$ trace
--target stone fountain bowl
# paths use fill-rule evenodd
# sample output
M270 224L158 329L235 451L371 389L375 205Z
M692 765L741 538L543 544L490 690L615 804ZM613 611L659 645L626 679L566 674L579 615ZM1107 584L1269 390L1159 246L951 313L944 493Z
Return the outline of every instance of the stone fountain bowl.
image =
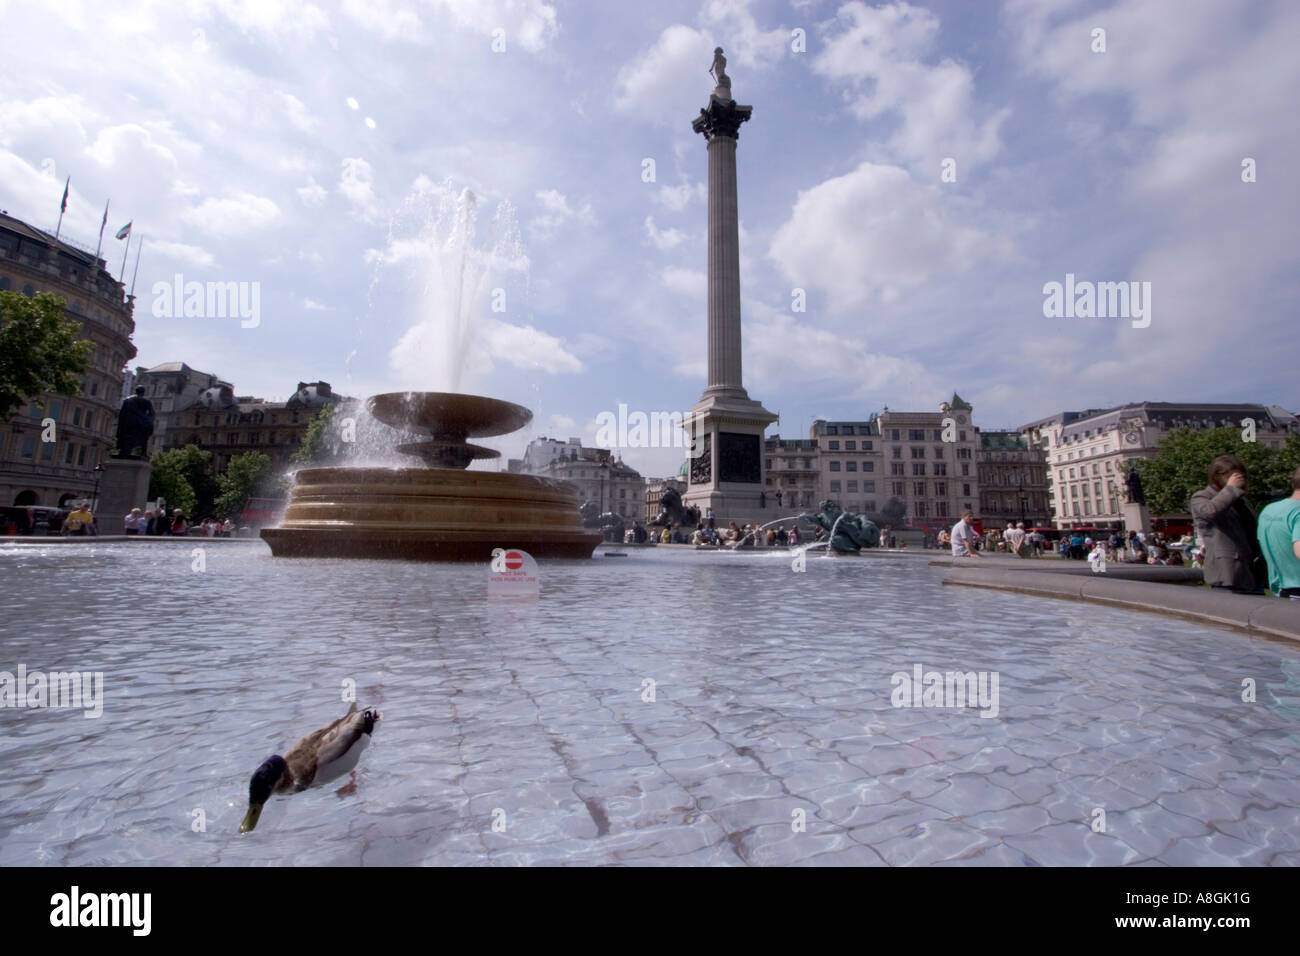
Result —
M395 428L422 430L437 438L463 442L470 437L488 437L511 433L527 425L532 420L532 412L523 406L489 397L457 393L433 392L395 392L376 395L368 399L369 409L375 418Z

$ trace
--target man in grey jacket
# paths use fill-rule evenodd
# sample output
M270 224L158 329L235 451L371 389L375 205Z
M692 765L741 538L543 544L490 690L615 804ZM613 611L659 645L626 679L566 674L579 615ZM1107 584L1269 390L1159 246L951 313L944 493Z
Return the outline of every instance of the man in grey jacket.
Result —
M1255 567L1263 563L1256 536L1257 518L1244 497L1247 484L1245 468L1235 456L1224 455L1214 459L1210 466L1208 487L1191 495L1189 508L1194 518L1196 532L1205 549L1203 574L1205 583L1213 587L1230 589L1235 592L1257 594L1262 592L1264 582Z

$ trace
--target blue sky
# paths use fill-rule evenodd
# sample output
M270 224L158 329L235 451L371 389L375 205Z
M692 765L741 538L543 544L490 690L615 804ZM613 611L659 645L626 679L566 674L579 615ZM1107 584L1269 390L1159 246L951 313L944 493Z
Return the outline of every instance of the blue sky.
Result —
M707 100L712 47L725 47L737 101L755 106L738 147L746 387L782 418L772 431L803 438L813 417L862 418L884 406L928 409L958 390L983 426L1014 426L1059 410L1140 400L1262 401L1297 409L1297 188L1300 4L1201 2L764 3L741 0L648 4L527 0L225 0L120 4L0 2L8 62L0 82L0 207L52 230L66 175L73 178L64 234L93 249L105 200L113 198L106 248L115 273L123 247L110 234L130 218L146 241L137 286L137 364L181 360L234 381L238 393L285 398L298 380L325 379L346 394L449 386L517 401L535 410L533 429L493 443L513 456L532 434L594 437L597 414L618 408L684 411L699 398L705 379L705 144L689 124ZM1151 282L1152 320L1044 318L1042 286L1070 273L1082 280ZM196 281L259 282L261 324L243 329L237 319L154 317L151 288L177 274ZM625 457L647 475L674 472L680 451L638 450ZM473 241L463 245L455 216L467 188L478 210ZM459 294L469 323L457 352L448 303ZM792 312L792 289L805 289L808 310ZM956 160L956 182L940 181L944 159ZM1256 161L1256 182L1241 181L1244 158ZM492 289L505 289L504 311L492 311ZM1095 28L1105 29L1106 52L1093 52ZM655 182L642 182L644 160L655 160Z

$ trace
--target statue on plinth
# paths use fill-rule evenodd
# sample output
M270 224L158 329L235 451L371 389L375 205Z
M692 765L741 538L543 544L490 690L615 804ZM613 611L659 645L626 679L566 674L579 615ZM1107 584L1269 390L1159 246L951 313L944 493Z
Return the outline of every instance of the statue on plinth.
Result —
M144 387L136 387L133 396L124 401L119 412L116 433L116 453L113 458L135 460L147 457L146 451L148 441L154 430L155 412L153 405L144 395L145 391ZM138 447L140 454L135 454Z
M876 547L880 542L880 531L876 524L864 516L842 511L839 506L829 500L822 500L818 512L801 514L800 519L817 525L830 535L834 531L828 542L828 549L843 554L857 554L864 548Z
M1130 464L1130 469L1126 478L1127 496L1129 502L1140 505L1145 503L1143 490L1140 475L1135 465Z

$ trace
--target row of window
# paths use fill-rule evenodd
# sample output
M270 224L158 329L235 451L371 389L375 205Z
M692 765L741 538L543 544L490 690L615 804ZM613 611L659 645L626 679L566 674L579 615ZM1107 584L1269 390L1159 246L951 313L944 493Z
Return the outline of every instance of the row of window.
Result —
M846 440L843 444L843 450L850 451L854 451L858 450L858 444L856 440ZM841 443L837 440L830 440L828 443L828 449L832 451L839 451ZM861 451L873 451L873 442L864 440L861 444Z
M856 478L842 483L840 480L831 480L829 483L829 491L832 493L841 493L841 484L845 484L843 490L847 493L855 493L859 491L859 482ZM865 493L876 493L876 482L873 480L866 480L861 482L861 491Z
M31 462L55 463L56 446L61 445L63 449L62 463L69 466L85 467L87 463L87 452L90 451L91 464L94 464L94 446L69 441L61 442L41 442L38 435L30 434L22 437L17 450L19 459ZM4 459L4 452L6 441L4 436L0 436L0 459Z
M1108 474L1113 474L1113 461L1108 459L1105 463L1105 472ZM1097 463L1093 463L1091 467L1091 474L1095 476L1102 473ZM1083 466L1078 469L1079 473L1078 477L1084 477L1088 474L1087 467ZM1076 468L1068 468L1068 474L1070 479L1076 478ZM1064 483L1066 479L1066 470L1062 469L1059 473L1059 480Z

